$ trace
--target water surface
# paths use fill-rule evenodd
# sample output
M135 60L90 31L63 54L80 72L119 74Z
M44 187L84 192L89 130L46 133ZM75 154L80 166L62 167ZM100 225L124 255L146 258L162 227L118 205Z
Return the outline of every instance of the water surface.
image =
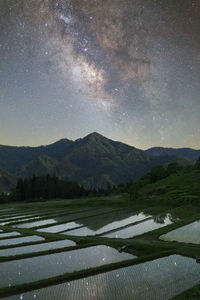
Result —
M10 256L24 254L35 252L44 251L52 249L57 249L66 247L75 246L76 244L76 243L70 240L62 240L60 241L52 242L41 244L39 244L27 246L12 248L11 248L0 250L0 256Z
M16 296L5 298L5 300L10 299L15 300L19 299L28 300L36 299L41 300L57 299L58 300L140 300L168 300L199 283L200 283L200 264L197 264L194 259L184 257L177 255L172 255L172 256L120 269L74 281L44 288Z
M5 233L0 233L0 239L3 238L5 238L13 236L17 236L22 235L20 233L16 232L3 232Z
M61 216L56 216L55 218L56 222L65 222L81 218L92 217L94 215L99 214L110 213L111 211L111 209L103 208L97 208L96 210L92 209L92 210L77 211L67 215L68 214Z
M0 218L0 222L3 221L8 220L21 219L29 217L30 219L30 217L34 217L34 215L27 214L29 215L24 215L10 216L5 216Z
M122 227L132 223L144 220L148 217L143 214L144 213L140 213L137 215L133 215L127 218L123 219L119 221L115 221L108 224L104 226L99 229L93 230L95 229L90 229L89 226L84 227L79 229L72 230L68 232L66 232L67 235L81 236L94 235L101 234L107 231L108 231ZM97 217L93 220L93 221L95 225L95 220L97 223ZM65 233L65 232L63 233L64 235Z
M169 232L168 233L161 236L160 237L161 240L168 241L174 241L186 243L200 244L200 220L199 220L192 223L179 228Z
M36 230L39 232L42 232L55 233L66 230L76 228L81 226L78 223L74 222L68 222L70 223L63 224L47 227L40 229Z
M17 218L17 220L13 219L9 219L9 220L7 219L4 221L0 223L1 226L8 225L8 224L12 225L14 223L13 227L19 227L18 224L21 224L23 222L31 220L37 219L41 218L38 216L37 217L33 217L23 218L18 220ZM17 224L15 224L16 222Z
M29 282L51 277L65 273L83 269L89 268L133 258L135 256L125 253L120 253L116 250L112 248L105 246L95 246L93 247L85 248L76 250L41 256L37 257L22 259L8 262L4 262L0 263L0 287L7 286Z
M15 245L24 243L40 241L44 240L44 238L37 236L25 236L23 237L13 238L0 240L0 246L2 246Z
M163 221L162 223L159 223L152 219L150 220L144 221L136 225L130 226L126 228L116 231L107 234L101 235L103 236L111 238L128 238L143 234L143 233L147 232L163 227L172 223L172 222L169 216L167 216Z
M56 223L56 220L54 219L45 219L47 220L43 220L34 222L23 223L18 225L18 224L13 226L13 227L22 228L31 228L45 225L52 224Z

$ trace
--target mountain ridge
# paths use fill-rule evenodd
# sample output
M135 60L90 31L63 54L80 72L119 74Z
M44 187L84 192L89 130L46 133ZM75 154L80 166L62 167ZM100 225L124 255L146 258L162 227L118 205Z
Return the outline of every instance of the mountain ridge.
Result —
M126 142L116 141L114 140L106 137L102 135L97 132L92 132L84 137L75 139L76 140L71 140L67 138L62 138L48 144L43 144L35 146L20 146L12 145L0 144L0 149L1 151L1 147L16 148L16 149L21 148L28 148L32 150L39 148L52 147L57 144L72 143L74 143L85 139L93 136L97 136L106 139L115 143L123 144L128 146L132 148L138 149L142 151L149 152L156 150L162 149L169 150L177 151L182 150L186 150L191 151L189 150L196 152L200 152L200 149L196 149L188 147L170 147L154 146L147 149L141 149L131 145L124 143Z
M29 177L33 175L42 175L49 174L56 175L65 180L71 180L76 181L88 188L104 188L108 185L116 185L136 179L150 170L154 166L160 164L167 164L171 162L178 161L185 163L189 162L189 158L182 155L170 155L169 151L165 151L160 148L160 152L157 150L142 150L118 141L111 140L98 133L94 132L82 138L74 141L67 139L63 139L59 140L54 143L45 146L31 147L0 146L0 168L15 178L23 177Z
M145 152L151 154L149 155L159 156L164 154L165 155L177 155L194 161L197 160L200 155L200 150L196 149L189 148L185 147L181 148L163 147L153 147L146 150L145 151Z

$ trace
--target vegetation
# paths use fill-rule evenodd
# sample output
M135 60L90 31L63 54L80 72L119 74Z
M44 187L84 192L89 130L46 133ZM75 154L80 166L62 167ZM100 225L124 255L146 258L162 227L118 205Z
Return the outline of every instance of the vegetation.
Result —
M62 198L72 198L86 196L88 195L88 191L86 191L83 187L78 184L74 182L64 181L55 176L45 175L43 176L37 176L39 177L34 176L30 178L18 179L16 186L9 195L0 194L0 202L11 201L24 201L37 199L39 200L43 199Z
M147 151L143 151L119 142L116 142L106 138L97 133L93 133L82 139L77 140L73 142L66 139L61 140L51 145L38 147L22 147L0 146L0 168L11 174L16 181L18 177L25 178L33 176L39 176L48 174L57 176L61 179L67 181L74 181L79 183L88 189L106 189L107 185L116 186L121 183L125 183L138 178L149 171L154 165L165 164L178 161L188 165L188 158L180 157L176 152L176 156L163 153L160 155L152 155ZM0 190L7 191L7 186L3 178L6 176L0 177ZM16 183L11 180L9 184L14 187ZM189 152L193 151L191 148Z
M16 185L16 181L17 181L15 177L10 174L2 169L0 169L0 191L8 192L10 190Z
M172 163L165 167L160 165L152 168L150 172L143 176L137 181L130 183L123 188L124 193L128 193L130 199L135 201L142 202L147 204L153 201L155 205L156 204L163 203L173 205L171 206L180 205L186 203L196 204L200 204L200 158L194 165L184 167L176 163Z
M154 204L159 204L160 201L173 205L180 204L184 202L193 202L198 201L200 194L200 158L194 165L184 166L174 162L164 166L160 165L154 166L151 171L144 175L138 180L136 180L125 185L122 184L117 187L113 187L107 183L104 189L86 189L78 183L60 179L56 176L47 175L39 176L33 176L29 178L22 178L18 179L16 187L12 190L10 194L0 193L0 203L16 201L27 201L34 200L41 201L42 199L63 198L70 199L86 196L94 197L95 196L117 194L129 194L129 200L144 203L148 201L147 205L153 199Z

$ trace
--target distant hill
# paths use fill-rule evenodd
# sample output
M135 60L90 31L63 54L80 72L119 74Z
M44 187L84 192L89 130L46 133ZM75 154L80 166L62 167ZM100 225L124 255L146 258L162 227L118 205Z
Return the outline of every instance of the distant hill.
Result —
M144 151L147 153L151 155L158 156L169 155L178 156L183 158L188 159L192 161L196 161L200 156L200 150L198 150L187 148L168 148L158 147L154 147Z
M1 191L7 192L15 186L17 180L15 176L11 175L7 172L2 169L0 169L0 192L3 192Z
M200 169L198 170L193 169L189 170L181 171L171 175L163 179L159 180L154 183L149 183L142 185L137 192L137 198L131 200L138 201L143 203L145 202L151 204L151 203L158 204L162 203L163 204L177 205L188 204L200 204L200 184L199 186L200 178ZM132 187L134 190L134 183L132 183ZM140 181L142 184L142 179ZM130 185L129 188L130 191ZM186 213L187 216L187 210Z
M24 147L0 146L0 168L11 174L15 177L28 177L34 175L49 174L56 175L65 180L73 180L82 184L87 188L103 188L109 185L116 185L121 183L125 183L131 180L138 178L150 170L154 165L165 164L179 160L184 163L188 163L185 159L164 153L161 155L155 155L125 144L111 140L97 133L93 133L83 138L73 141L67 139L63 139L50 145L37 147Z
M45 146L33 147L20 147L6 146L0 145L0 168L2 168L6 170L11 173L17 173L21 168L23 166L38 158L39 156L44 155L57 159L59 159L63 157L68 150L68 148L75 142L65 139L63 139L53 144Z

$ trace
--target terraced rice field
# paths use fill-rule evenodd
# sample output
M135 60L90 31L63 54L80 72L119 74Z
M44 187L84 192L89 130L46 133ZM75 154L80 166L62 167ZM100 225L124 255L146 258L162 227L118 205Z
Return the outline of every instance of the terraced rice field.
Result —
M18 255L31 253L45 251L50 250L63 248L67 247L71 247L76 245L76 243L70 240L59 240L61 241L50 242L39 244L27 246L23 246L21 247L4 249L0 250L0 257L3 256L13 256Z
M75 222L70 222L62 224L49 227L46 227L42 229L38 229L37 231L39 232L43 232L52 233L62 232L66 230L69 230L80 227L82 226Z
M88 226L86 226L80 229L72 230L71 230L66 233L67 232L63 232L63 234L74 235L80 236L95 235L100 235L103 233L110 231L115 230L121 227L127 226L127 225L145 220L149 219L150 217L151 216L146 216L142 213L136 214L134 215L132 212L132 216L123 219L119 221L110 222L110 223L98 229L92 229ZM93 219L93 224L90 226L93 227L95 223L95 219ZM81 225L84 226L84 224L82 221ZM79 225L81 221L80 219L79 223Z
M5 233L0 233L0 239L9 237L18 236L21 234L17 232L3 232Z
M196 244L200 244L200 220L199 220L192 223L169 232L166 234L161 236L160 239L166 241L175 241L179 242Z
M45 240L41 237L36 235L32 236L26 236L15 238L4 239L0 240L0 247L4 246L15 245L26 243L35 242Z
M142 300L146 299L151 300L164 300L169 299L190 288L195 284L199 283L200 279L199 275L200 271L200 265L195 262L195 260L180 256L174 255L168 257L120 269L74 281L37 290L8 298L4 298L16 300L21 298L26 300L33 299L45 300L50 299L74 300L91 299L120 300L124 299L131 300Z
M124 253L120 253L116 250L112 248L104 246L96 246L92 247L80 249L53 254L24 259L8 262L0 263L1 275L0 287L9 286L42 279L59 275L64 273L68 273L101 265L115 262L127 259L133 258L133 256L129 254Z
M14 227L21 228L30 228L37 227L45 225L54 224L56 223L56 220L52 219L46 219L46 220L31 222L23 223L18 225L14 225Z
M164 219L164 222L162 223L158 223L154 220L152 219L144 221L136 225L130 226L120 230L111 232L112 233L104 234L103 236L111 238L124 238L124 239L132 237L143 234L143 233L157 229L161 228L167 225L172 224L172 222L168 216Z
M199 244L198 235L200 222L196 220L189 225L181 226L181 218L178 212L158 210L157 214L140 210L131 206L117 207L98 207L90 206L82 208L75 208L57 206L53 207L50 202L48 209L43 208L34 210L31 206L21 209L0 211L0 298L13 300L20 299L96 300L100 299L111 300L131 299L142 300L167 300L200 283L200 266L194 258L198 248L184 248L184 256L181 246L159 240L159 236L164 237L172 234L179 237L178 241ZM187 250L190 257L186 257Z

